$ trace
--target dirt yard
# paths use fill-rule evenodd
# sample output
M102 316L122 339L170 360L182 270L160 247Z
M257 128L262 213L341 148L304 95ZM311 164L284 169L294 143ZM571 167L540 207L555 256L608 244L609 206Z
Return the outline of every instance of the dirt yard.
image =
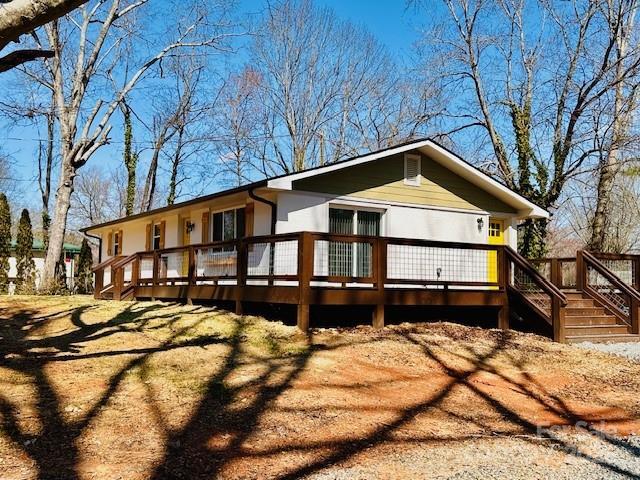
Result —
M0 479L51 478L82 479L211 478L343 479L402 478L628 478L640 473L637 444L625 436L640 431L640 363L555 343L530 335L470 328L445 323L402 325L375 331L369 328L317 331L308 339L290 327L252 317L238 317L210 307L177 305L154 302L97 302L87 297L6 297L0 300Z

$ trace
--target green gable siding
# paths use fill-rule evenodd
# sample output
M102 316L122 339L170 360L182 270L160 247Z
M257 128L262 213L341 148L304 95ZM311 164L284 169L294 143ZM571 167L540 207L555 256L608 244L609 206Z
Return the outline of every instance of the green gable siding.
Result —
M455 208L510 213L515 213L515 209L490 194L453 173L436 162L422 155L421 174L421 186L404 185L404 155L397 155L340 170L295 181L293 186L295 190L309 191L340 196L349 196L377 200L416 204L449 208Z

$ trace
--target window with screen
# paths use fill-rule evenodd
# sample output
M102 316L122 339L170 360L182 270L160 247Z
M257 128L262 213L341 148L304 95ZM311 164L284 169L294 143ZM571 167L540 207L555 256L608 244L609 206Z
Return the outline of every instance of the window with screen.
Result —
M114 255L118 255L122 253L121 246L121 237L119 233L120 232L117 232L113 233L113 243Z
M245 221L244 208L236 208L214 213L212 215L212 241L226 241L244 237L245 231Z
M161 225L158 223L153 225L152 240L152 245L154 250L160 249L161 239Z

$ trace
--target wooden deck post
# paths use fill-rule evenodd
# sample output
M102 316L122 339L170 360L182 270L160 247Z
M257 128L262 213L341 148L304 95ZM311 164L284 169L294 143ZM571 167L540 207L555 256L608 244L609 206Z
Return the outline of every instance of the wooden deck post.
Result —
M555 342L563 343L566 341L565 322L565 311L562 307L561 303L559 298L554 296L552 299L551 310L551 314L553 329L553 337Z
M159 256L158 252L154 250L153 255L153 268L152 277L151 298L154 302L156 298L155 295L156 287L158 283Z
M508 291L511 273L510 265L504 247L502 247L497 250L498 272L499 277L498 280L500 290L503 292L503 303L498 312L498 329L507 330L510 328L510 309Z
M102 299L101 292L104 287L104 267L99 269L94 272L95 277L94 284L94 299Z
M246 283L247 267L247 260L248 250L246 240L239 240L236 247L237 251L237 263L235 297L235 313L238 315L243 315L243 305L242 301L244 297L244 288Z
M631 302L629 316L630 314L631 326L631 334L640 334L640 313L639 311L640 307L640 303L637 298L631 296Z
M584 263L584 259L582 250L578 250L576 253L576 289L581 292L584 288L584 280L586 279L586 275Z
M298 260L298 270L299 292L297 311L297 327L302 331L307 333L309 329L310 298L311 290L310 282L313 275L314 257L314 240L310 232L302 232L299 237Z
M562 271L560 267L560 263L558 258L552 258L550 268L550 278L551 282L560 289L562 286Z
M372 324L374 328L379 329L383 328L385 324L385 285L387 269L387 240L381 237L376 239L374 246L374 279L377 291L377 302L374 307Z
M191 295L191 287L196 284L195 278L196 278L195 252L194 247L190 245L188 248L188 274L186 302L188 305L192 305L193 301Z
M112 268L113 299L118 301L121 300L121 295L124 283L124 267L119 267L114 272Z

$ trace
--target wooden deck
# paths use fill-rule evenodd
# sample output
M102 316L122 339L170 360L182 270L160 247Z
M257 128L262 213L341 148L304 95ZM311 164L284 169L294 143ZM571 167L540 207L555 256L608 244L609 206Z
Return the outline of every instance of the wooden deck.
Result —
M462 307L487 307L497 312L498 327L508 329L511 313L534 317L550 326L554 340L566 341L568 336L566 318L568 300L561 288L534 266L507 246L432 241L397 238L300 232L291 234L251 237L238 240L186 246L133 254L126 257L114 257L95 267L95 298L120 300L145 298L187 301L206 300L234 302L236 313L242 313L244 303L292 304L297 306L297 326L304 331L308 330L310 308L315 305L362 305L372 307L372 325L381 328L385 323L385 306ZM625 319L629 325L629 333L637 334L637 303L626 293L630 303ZM585 290L591 298L600 293L587 285ZM589 265L593 268L592 258L588 256Z

